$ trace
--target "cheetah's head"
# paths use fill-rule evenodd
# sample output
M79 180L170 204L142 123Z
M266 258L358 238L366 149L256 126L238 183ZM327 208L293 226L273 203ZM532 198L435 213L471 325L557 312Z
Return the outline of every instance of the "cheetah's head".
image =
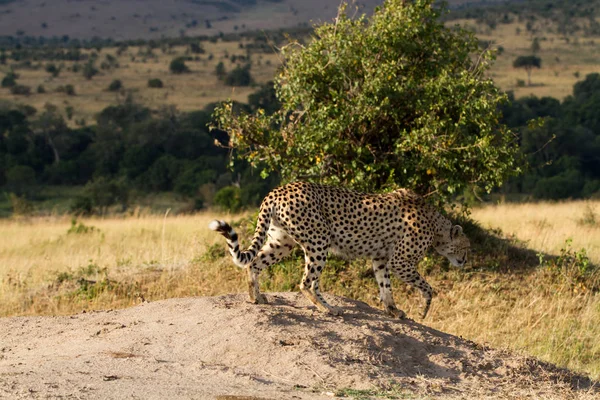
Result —
M470 249L470 240L464 235L462 227L459 225L455 225L448 231L446 231L435 239L434 247L438 253L446 257L454 266L459 267L464 266L467 260L467 256Z

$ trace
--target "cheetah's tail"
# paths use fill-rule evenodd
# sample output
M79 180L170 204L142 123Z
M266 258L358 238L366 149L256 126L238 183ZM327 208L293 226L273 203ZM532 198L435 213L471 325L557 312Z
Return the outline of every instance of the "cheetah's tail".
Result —
M269 227L271 218L271 210L267 210L261 208L255 233L250 247L244 251L240 251L238 236L234 229L227 223L223 221L214 220L209 224L209 228L221 234L226 238L228 247L234 263L240 268L244 268L253 261L257 254L259 249L262 247L266 239L268 227Z

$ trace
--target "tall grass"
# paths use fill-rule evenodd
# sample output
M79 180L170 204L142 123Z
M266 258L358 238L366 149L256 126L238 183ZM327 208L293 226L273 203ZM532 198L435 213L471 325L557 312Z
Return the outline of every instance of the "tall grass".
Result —
M459 270L434 254L429 254L418 268L437 291L429 316L424 323L434 328L497 347L509 348L587 373L596 379L600 378L600 279L594 266L598 261L597 245L600 241L600 231L594 218L599 203L570 202L489 206L473 210L473 216L484 226L503 229L503 235L486 233L475 225L467 223L465 229L473 243L472 259L467 267ZM84 310L126 307L143 301L185 296L203 296L246 291L245 274L231 263L221 237L206 228L211 219L220 218L235 222L241 238L250 238L251 220L245 216L222 216L203 213L191 216L160 215L156 216L78 220L74 225L69 218L42 218L0 221L0 316L67 314ZM351 297L378 306L378 291L367 262L330 259L323 276L323 286L326 293ZM265 291L297 290L302 272L301 253L297 251L296 256L262 273L262 286ZM423 305L419 293L396 280L393 285L398 306L416 319ZM584 263L581 247L588 248L589 264ZM572 247L564 246L567 238L572 238Z

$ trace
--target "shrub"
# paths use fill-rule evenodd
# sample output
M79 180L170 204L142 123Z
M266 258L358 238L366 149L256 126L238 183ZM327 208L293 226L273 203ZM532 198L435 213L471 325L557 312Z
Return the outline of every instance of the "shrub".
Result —
M60 73L60 70L55 64L51 63L52 64L47 64L45 68L46 72L50 73L53 77L57 77Z
M86 196L79 196L71 203L70 210L72 214L80 216L84 215L91 215L93 211L93 203L91 198Z
M205 49L203 48L201 44L196 43L192 43L191 45L190 43L190 51L195 54L203 54L205 53Z
M46 92L45 87L43 85L39 85L37 88L37 92L38 94L42 94Z
M18 196L22 195L28 191L31 187L35 185L36 181L36 176L35 171L31 167L22 165L18 165L11 168L6 172L6 184L9 190L13 192Z
M117 204L121 204L122 209L126 209L129 201L129 193L128 186L123 180L111 180L101 177L88 183L84 190L85 196L90 198L94 206L101 209L103 213L107 207Z
M217 207L231 212L238 212L241 208L241 188L233 186L228 186L221 189L216 193L212 203Z
M219 80L221 80L225 78L226 74L224 63L222 61L218 63L215 70L215 73Z
M112 81L108 88L108 91L116 92L122 89L123 88L122 81L117 79Z
M98 74L99 71L95 67L92 61L90 61L84 66L83 70L83 74L86 79L91 80L94 76Z
M228 74L225 78L225 84L231 86L248 86L252 84L252 78L250 72L250 66L249 64L243 67L238 66Z
M163 84L162 80L157 78L152 79L148 80L148 87L151 88L163 88L164 85Z
M518 172L518 144L514 134L501 122L499 106L508 98L486 75L495 54L490 50L482 51L476 38L471 32L456 26L446 27L441 17L445 11L433 0L389 0L370 17L351 18L341 9L335 22L316 27L311 41L306 44L294 43L282 47L283 62L275 82L277 96L282 108L270 116L258 109L254 114L236 113L231 102L217 106L214 113L215 126L229 133L231 146L239 158L260 169L263 177L274 171L285 182L302 178L325 183L341 185L365 191L388 190L399 187L410 188L421 194L429 194L428 200L434 203L451 201L473 182L488 192ZM250 72L247 65L236 72L247 84Z
M31 202L27 200L24 196L20 197L13 193L10 193L9 197L10 197L11 206L13 214L17 216L24 216L29 215L35 210Z
M67 95L74 96L76 95L74 86L71 84L66 84L68 85L56 87L58 88L55 90L59 93L66 93Z
M16 81L17 75L13 73L7 73L3 79L2 78L1 86L5 88L10 88L16 85Z
M189 69L185 63L185 58L183 57L180 57L173 59L170 64L170 71L175 74L181 74L186 73L190 71Z
M29 86L17 84L17 85L11 87L11 93L15 95L23 95L27 96L31 94L31 89Z

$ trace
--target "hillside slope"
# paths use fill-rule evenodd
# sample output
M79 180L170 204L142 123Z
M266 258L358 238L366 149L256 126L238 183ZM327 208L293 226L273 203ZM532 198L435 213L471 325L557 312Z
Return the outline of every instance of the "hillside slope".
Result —
M335 17L340 0L75 0L0 0L0 36L18 35L51 37L67 35L72 38L89 39L94 37L119 39L148 39L152 38L204 35L212 36L222 32L246 31L281 28L290 28L318 22L330 20ZM360 13L370 13L375 6L383 4L383 0L345 0ZM476 5L481 1L465 0L448 0L450 7L467 4ZM486 0L485 5L506 0Z
M270 29L286 27L295 27L307 23L328 20L334 17L339 4L338 0L321 1L313 0L223 0L219 1L209 0L108 0L104 1L92 0L51 0L17 0L4 5L0 4L0 35L19 35L52 37L67 35L73 38L88 39L94 37L122 39L177 37L183 34L190 36L197 35L213 35L224 32ZM361 0L358 6L361 11L369 12L381 0Z
M176 299L143 304L126 310L95 312L64 317L22 317L1 319L0 328L0 397L21 398L75 397L96 398L187 398L322 399L337 396L372 398L421 395L444 398L593 398L599 394L598 388L586 378L535 360L488 348L436 330L410 320L393 320L362 303L341 298L332 298L332 303L345 309L344 317L331 317L316 313L299 293L272 293L267 296L274 305L258 306L245 303L245 295L232 295L217 297Z

